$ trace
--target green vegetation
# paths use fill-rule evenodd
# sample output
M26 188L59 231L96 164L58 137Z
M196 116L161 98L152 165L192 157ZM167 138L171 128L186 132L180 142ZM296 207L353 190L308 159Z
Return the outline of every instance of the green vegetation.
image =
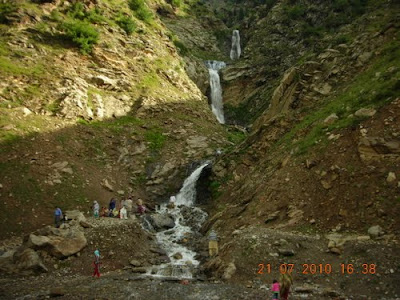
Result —
M127 34L127 35L131 35L136 29L137 26L136 25L135 21L129 16L123 15L121 15L117 17L116 20L117 25L121 27Z
M4 3L0 3L0 24L8 24L8 22L7 17L16 11L18 7L17 6L15 3L10 3L6 2Z
M297 146L297 154L302 154L308 151L309 148L319 143L327 143L326 132L357 125L362 119L351 115L361 107L367 107L378 108L391 101L400 93L400 84L397 78L400 76L400 62L397 57L400 57L400 38L388 44L382 51L381 54L367 70L356 76L348 88L344 90L336 96L330 98L319 110L311 109L309 114L277 143L282 144ZM340 118L334 124L330 125L323 124L323 120L333 112ZM297 136L304 136L293 145L291 141L295 141ZM382 74L377 77L376 74Z
M36 77L36 78L41 76L44 74L44 70L43 65L39 64L31 66L26 66L22 63L13 61L5 57L1 56L0 57L0 73L2 73L14 75L25 75L29 76Z
M149 147L151 150L158 151L162 149L166 140L166 136L163 135L162 131L158 128L152 128L146 132L144 136L147 142L149 142Z
M78 46L83 54L87 54L91 53L94 45L98 42L99 38L99 34L97 30L91 25L87 22L76 19L70 19L63 23L61 27L64 31L66 36Z
M301 18L305 15L306 9L306 7L302 5L296 5L294 6L286 6L284 9L289 18L293 20L297 20Z
M107 20L104 16L104 12L103 12L97 7L94 8L90 10L86 10L84 4L81 2L77 2L73 4L72 4L67 14L68 17L73 19L77 19L91 23L98 24L107 22Z
M240 143L246 138L246 134L241 131L240 131L234 130L236 131L229 131L228 134L228 140L236 145Z
M129 7L134 13L137 18L149 24L150 24L154 17L152 13L148 7L146 5L145 0L129 0L128 3Z

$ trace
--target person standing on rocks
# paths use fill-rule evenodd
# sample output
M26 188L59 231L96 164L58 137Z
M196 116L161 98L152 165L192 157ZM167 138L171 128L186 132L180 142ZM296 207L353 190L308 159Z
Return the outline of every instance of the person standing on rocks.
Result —
M99 279L100 275L100 253L98 249L97 249L94 251L95 259L93 263L94 269L93 277L97 276Z
M98 218L99 217L99 213L100 207L98 202L96 201L94 201L93 204L93 213L95 218Z
M281 283L280 290L280 295L282 300L288 300L288 298L291 286L293 282L293 281L292 277L290 273L285 273L280 275L280 285Z
M129 219L127 217L127 211L125 206L121 206L123 207L120 209L120 219L125 219L125 220Z
M141 216L142 215L145 213L146 209L146 207L144 205L142 200L140 199L139 198L137 203L138 207L138 212Z
M58 228L60 227L62 218L63 218L63 214L61 209L57 206L56 205L54 213L55 219L55 227Z

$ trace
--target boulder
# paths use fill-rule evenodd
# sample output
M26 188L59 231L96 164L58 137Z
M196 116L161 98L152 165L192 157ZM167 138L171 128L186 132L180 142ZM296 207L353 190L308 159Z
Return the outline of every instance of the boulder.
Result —
M44 265L41 260L39 256L33 249L29 248L20 247L14 254L13 257L13 261L18 270L22 271L26 271L35 273L39 273L48 272L48 270Z
M84 233L76 228L63 229L59 229L53 228L53 230L39 230L34 233L29 235L27 242L25 244L26 246L35 250L44 250L49 254L53 256L61 259L75 254L79 252L87 245L87 241L84 235Z
M360 109L355 112L355 116L360 117L373 117L371 116L375 115L376 111L375 109L369 108L362 108Z
M378 159L385 156L385 155L398 156L400 155L400 140L398 139L387 140L383 138L377 137L362 137L358 145L358 149L361 159L365 160Z
M130 266L131 265L134 267L141 267L142 265L142 263L137 260L132 259L130 262Z
M372 226L368 229L368 233L371 238L376 238L384 234L382 227L378 225L374 225L376 226Z
M340 118L334 113L330 115L326 118L325 117L324 124L328 125L332 124Z
M231 279L233 275L234 275L236 271L236 267L234 263L232 262L230 262L227 267L226 267L222 276L223 279L227 280Z
M91 224L86 221L82 220L79 222L80 226L82 226L84 228L91 228L92 226Z
M85 222L86 220L86 218L83 213L77 210L67 210L69 211L65 211L64 214L68 220L75 220L80 223L81 221Z
M167 214L153 214L155 215L151 215L150 218L149 218L152 225L155 230L161 230L173 228L175 225L175 221L171 215Z
M387 177L386 180L388 183L392 183L396 181L396 176L394 172L389 172Z
M53 287L55 288L51 288L49 292L49 296L52 297L57 297L64 296L66 294L66 290L62 287Z
M172 257L177 260L179 260L183 258L182 254L178 252L179 253L175 253Z

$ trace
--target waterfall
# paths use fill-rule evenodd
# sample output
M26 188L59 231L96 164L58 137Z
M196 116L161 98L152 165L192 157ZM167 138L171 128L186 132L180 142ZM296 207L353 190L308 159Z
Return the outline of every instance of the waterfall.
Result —
M192 278L194 269L199 265L199 261L195 260L196 253L186 247L182 240L187 239L191 239L200 234L197 232L208 216L207 213L198 208L193 206L196 198L196 183L202 171L209 163L204 163L199 167L185 180L181 189L175 198L175 207L171 207L166 203L161 205L156 213L172 216L175 221L175 226L170 229L158 232L156 236L159 245L167 252L170 262L149 268L146 275L157 277ZM177 252L181 255L176 256Z
M232 45L230 55L230 57L232 60L239 59L241 54L240 39L239 30L233 30L232 37Z
M220 78L218 72L218 71L226 66L225 62L217 61L206 61L206 65L208 68L210 77L211 97L211 105L212 111L216 117L220 124L224 124L225 120L223 111L222 90L220 82Z
M199 167L185 180L183 185L179 192L176 196L176 200L175 204L177 205L181 205L192 206L196 198L196 183L202 171L208 164L207 162Z

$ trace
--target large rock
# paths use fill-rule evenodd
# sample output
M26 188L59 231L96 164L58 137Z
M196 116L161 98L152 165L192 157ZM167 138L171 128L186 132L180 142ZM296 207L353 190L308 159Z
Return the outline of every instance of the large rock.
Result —
M222 276L223 279L227 280L231 279L233 275L234 275L236 271L236 267L234 263L232 262L230 262L224 271L224 272Z
M87 241L83 232L75 227L67 229L58 229L54 228L41 230L29 235L29 237L25 245L30 248L37 250L43 250L55 257L60 258L64 258L75 254L79 252L87 245Z
M372 226L368 229L368 233L371 238L376 238L384 234L382 227L378 225L374 225L376 226Z
M361 159L366 160L378 159L387 156L400 156L400 140L398 139L387 140L383 138L377 137L362 137L358 145L358 149Z
M173 228L175 225L175 221L171 215L167 214L154 214L149 217L149 220L155 230L161 230Z
M13 257L13 261L17 269L21 271L25 271L37 273L48 272L48 270L44 265L41 260L39 256L33 249L27 248L20 248L14 253Z
M86 220L86 218L83 213L77 210L67 210L69 211L65 211L64 214L67 218L69 220L76 220L78 223L82 221L85 222Z
M355 116L360 117L370 117L374 115L375 115L376 111L375 109L369 108L362 108L360 109L355 112Z

